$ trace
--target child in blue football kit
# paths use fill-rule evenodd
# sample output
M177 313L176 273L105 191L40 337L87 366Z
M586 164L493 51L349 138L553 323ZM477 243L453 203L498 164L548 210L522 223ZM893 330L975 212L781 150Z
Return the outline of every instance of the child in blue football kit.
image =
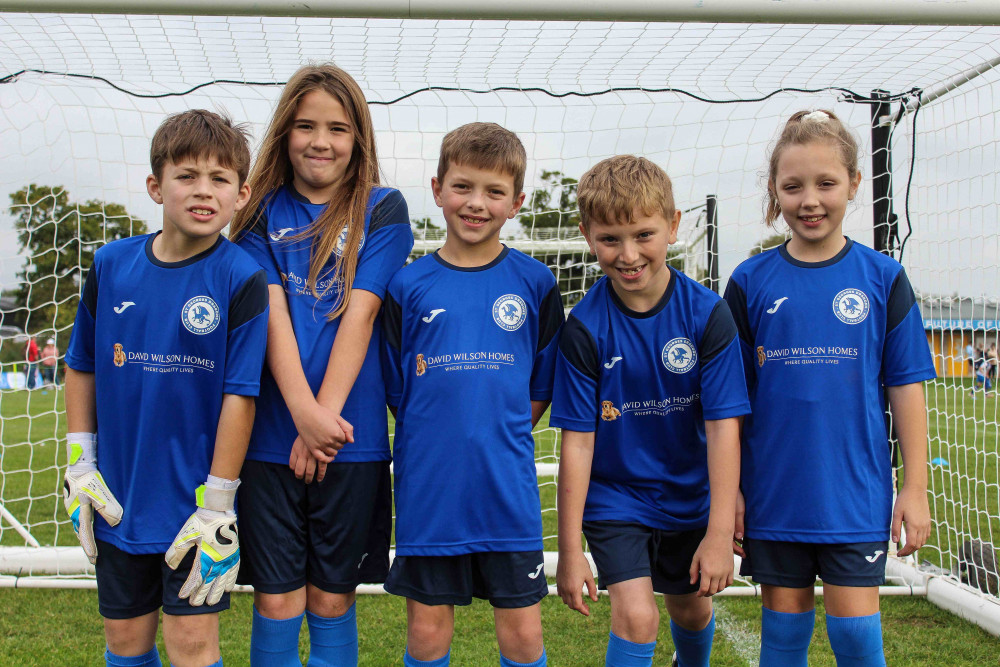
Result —
M815 617L814 584L817 575L823 580L828 634L838 665L885 666L880 623L878 588L884 581L889 538L898 543L905 522L907 540L898 555L909 555L925 543L930 531L926 465L926 421L923 381L936 377L914 293L899 262L842 236L843 217L861 182L857 140L831 111L796 112L785 125L770 157L767 202L767 223L782 218L792 232L789 242L744 261L733 273L725 293L739 329L753 413L744 421L741 486L745 502L745 526L737 525L737 535L744 533L742 571L763 586L761 667L805 666ZM904 483L893 508L892 463L884 417L887 396L905 467Z
M66 359L66 400L69 465L65 475L65 503L87 557L96 564L99 610L105 621L107 666L160 666L155 643L159 612L163 608L163 639L172 665L220 665L218 612L228 608L240 561L234 500L248 439L264 356L268 307L265 274L246 253L219 235L222 229L248 200L249 149L244 131L214 113L196 110L170 116L154 134L147 188L152 199L163 206L163 232L115 241L98 250L85 282Z
M581 545L582 529L598 571L600 586L611 594L612 624L606 657L608 667L638 667L652 665L660 619L653 592L664 593L675 650L674 663L683 667L708 666L714 632L714 617L710 597L733 582L732 544L739 472L739 418L749 412L736 328L727 305L719 296L665 264L669 247L675 240L681 213L675 209L670 180L661 168L643 158L625 155L601 161L582 177L577 188L582 230L604 273L568 317L560 342L550 425L563 428L558 491L559 523L558 593L569 607L589 616L582 592L585 584L592 600L597 601L595 582Z
M388 401L397 418L394 444L396 521L396 556L385 585L387 591L407 598L407 644L403 663L409 667L449 665L455 605L469 605L473 596L491 601L502 666L545 666L539 601L548 593L543 565L541 511L535 469L532 428L550 403L556 345L564 314L555 278L546 266L499 242L500 229L521 209L526 156L522 144L514 134L493 123L471 123L452 131L443 139L437 177L431 180L435 201L442 208L448 231L444 247L400 270L389 284L383 311Z
M233 225L232 236L266 269L271 308L266 364L239 497L245 566L240 579L255 586L251 664L273 666L299 665L298 640L303 617L307 618L310 640L309 665L356 665L359 655L354 591L361 582L383 583L388 569L392 514L387 415L380 357L381 329L377 318L388 280L405 262L414 243L406 205L399 191L380 187L373 126L362 90L346 72L331 65L301 67L285 86L249 180L255 194Z

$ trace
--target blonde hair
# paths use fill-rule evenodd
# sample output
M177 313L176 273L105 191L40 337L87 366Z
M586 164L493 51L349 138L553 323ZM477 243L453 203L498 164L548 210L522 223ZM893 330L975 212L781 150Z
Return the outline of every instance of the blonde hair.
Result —
M259 154L250 173L251 197L246 207L238 213L231 226L231 237L235 239L251 227L261 208L276 189L293 181L294 175L288 152L288 137L299 105L304 96L315 91L323 91L338 101L344 108L354 133L354 147L341 184L323 211L300 237L311 240L311 254L307 285L315 297L321 298L316 285L330 273L322 270L336 247L338 239L346 228L347 233L342 252L337 256L332 272L331 289L342 282L341 297L327 316L330 321L341 315L347 308L358 261L357 249L362 241L369 196L372 188L379 185L379 175L372 122L365 97L357 83L347 72L331 64L305 66L296 71L285 86L265 135Z
M646 158L629 155L620 155L603 160L595 165L582 176L577 187L577 201L583 225L589 228L592 220L608 223L631 224L636 210L648 216L660 213L667 221L671 221L676 213L671 180L663 169Z
M786 123L770 152L768 169L767 192L764 202L764 212L766 225L773 227L776 220L782 215L776 193L775 181L779 159L784 149L791 145L803 145L814 142L827 142L837 150L851 180L855 179L859 173L859 144L854 135L831 110L803 110L792 115Z
M248 131L244 125L235 123L226 116L201 109L193 109L168 116L157 129L151 142L150 159L152 173L158 181L162 178L164 166L169 162L175 164L182 160L213 157L222 167L237 172L240 186L246 181L251 160L248 142Z
M527 159L524 147L516 134L495 123L474 122L461 126L450 132L443 138L439 159L437 174L438 181L443 182L446 172L452 164L459 164L479 169L496 171L512 177L515 197L522 192Z

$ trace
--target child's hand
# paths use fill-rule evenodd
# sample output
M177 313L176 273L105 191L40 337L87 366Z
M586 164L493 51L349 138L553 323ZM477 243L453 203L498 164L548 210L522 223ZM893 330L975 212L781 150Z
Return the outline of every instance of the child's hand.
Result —
M560 553L557 569L557 591L562 600L569 608L577 611L586 616L590 615L589 606L584 602L582 591L585 583L590 599L596 603L598 596L594 577L589 564L582 550L578 549L568 554Z
M289 466L293 471L296 477L304 480L307 484L312 482L314 477L318 483L322 481L325 476L328 464L326 462L318 461L308 450L301 437L297 437L292 446L289 462Z
M732 552L744 559L746 555L742 543L744 535L745 500L741 490L737 490L734 535Z
M330 463L336 454L344 445L348 441L348 437L341 425L342 421L339 414L327 408L313 400L310 404L292 413L293 418L299 437L312 455L318 461L324 463Z
M703 539L694 555L689 573L691 585L698 581L699 573L701 578L700 588L697 592L698 597L711 596L721 591L732 583L734 566L732 556L732 546L731 535L723 534L716 534L709 532Z
M908 488L905 483L896 500L892 518L891 533L892 542L899 543L901 533L901 526L905 521L906 533L906 544L898 551L897 555L902 557L912 554L926 543L930 532L930 516L926 488Z

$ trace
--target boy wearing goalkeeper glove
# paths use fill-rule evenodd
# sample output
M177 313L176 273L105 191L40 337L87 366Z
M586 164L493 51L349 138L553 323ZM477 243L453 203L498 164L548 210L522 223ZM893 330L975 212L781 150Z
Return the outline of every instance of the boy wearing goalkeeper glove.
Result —
M163 209L163 232L115 241L97 251L84 286L66 359L66 390L68 467L64 484L65 505L88 559L96 565L99 609L105 620L106 665L161 665L155 644L160 606L164 610L163 635L170 661L176 667L219 665L218 612L226 608L240 562L234 498L251 428L265 348L268 304L265 274L244 251L220 236L221 230L248 200L249 150L245 131L217 114L194 109L168 118L153 136L147 191Z
M581 544L581 532L586 536L601 586L609 591L612 613L606 665L652 665L659 626L659 612L653 592L663 593L676 653L673 664L683 667L708 667L714 629L711 597L733 581L732 544L738 487L740 446L738 420L749 408L736 327L728 306L719 296L666 264L669 246L676 241L681 212L675 209L670 180L660 167L641 157L619 156L598 163L582 177L577 188L582 231L605 276L594 285L567 318L557 357L550 425L563 428L558 485L559 531L558 592L567 606L589 616L582 588L596 601L597 588Z

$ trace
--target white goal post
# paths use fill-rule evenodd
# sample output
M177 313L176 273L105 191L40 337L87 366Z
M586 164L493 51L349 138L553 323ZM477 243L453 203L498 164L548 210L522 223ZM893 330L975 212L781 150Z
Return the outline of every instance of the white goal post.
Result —
M537 257L553 268L570 307L599 274L578 231L572 184L596 161L618 153L644 154L668 170L683 216L673 264L720 292L734 267L776 234L761 224L761 178L767 147L787 115L801 108L832 108L860 137L866 154L861 199L844 222L847 234L869 245L883 238L886 250L902 261L919 297L940 378L927 384L932 540L914 559L891 559L888 594L922 595L1000 635L998 403L972 390L966 347L996 343L1000 334L1000 226L997 221L1000 153L1000 4L993 0L785 0L669 1L501 0L486 7L442 0L297 1L177 3L0 0L0 420L0 586L93 586L93 578L62 509L60 478L65 419L59 382L24 391L24 336L53 337L64 353L83 273L95 246L116 235L159 227L157 210L145 194L149 137L166 114L194 107L225 110L260 139L281 85L301 63L334 60L358 79L370 102L385 184L401 189L409 205L419 255L440 246L440 221L428 188L443 133L467 121L496 121L519 133L529 152L526 210L504 230L504 241ZM555 429L540 427L535 434L547 553L555 551L555 477L560 440ZM753 582L740 581L729 594L757 595ZM887 130L879 140L872 124Z

